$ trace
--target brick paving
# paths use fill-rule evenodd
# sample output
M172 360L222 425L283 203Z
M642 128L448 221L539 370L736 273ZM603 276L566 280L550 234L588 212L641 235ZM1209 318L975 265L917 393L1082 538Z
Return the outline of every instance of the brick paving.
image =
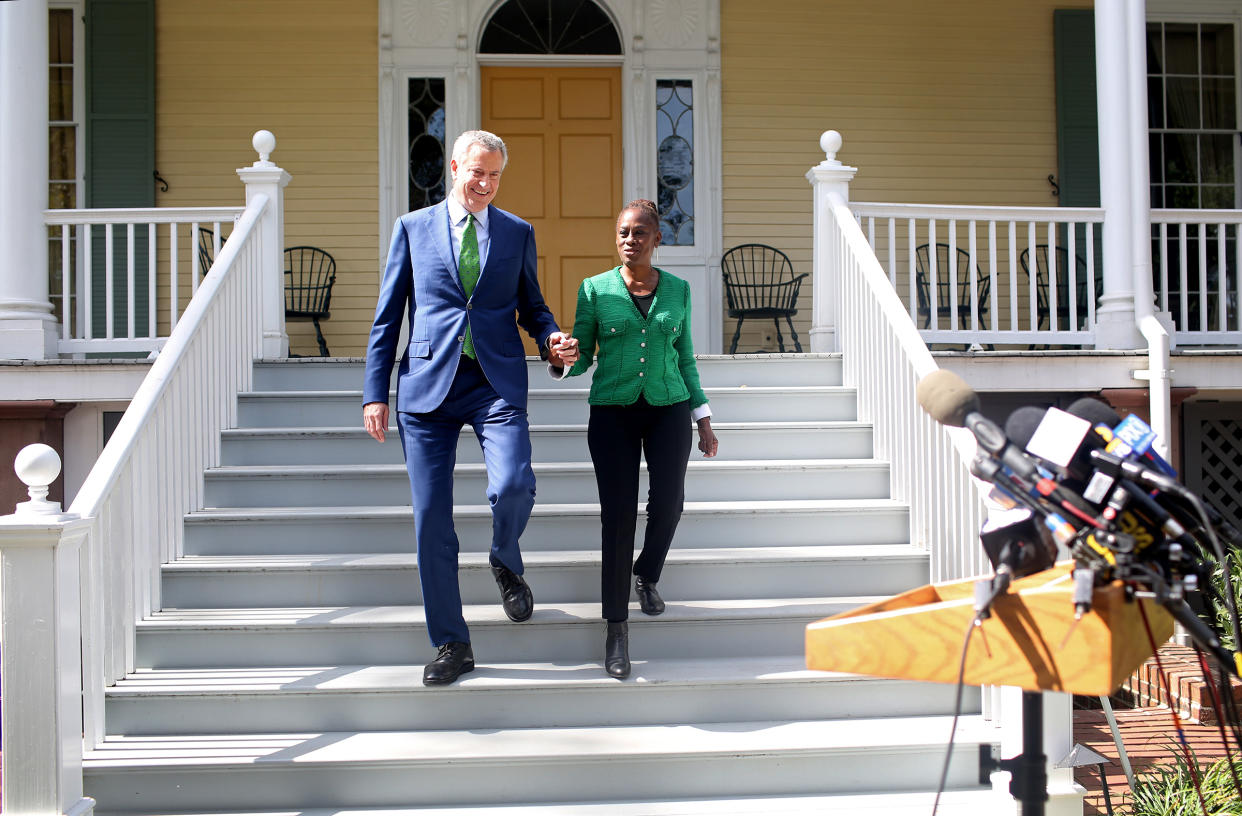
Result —
M1179 751L1171 712L1167 707L1115 710L1123 742L1135 774L1157 763L1173 761L1175 753ZM1128 800L1128 786L1107 721L1101 710L1076 710L1074 714L1074 740L1110 759L1105 769L1114 811ZM1218 726L1183 721L1182 725L1188 742L1201 762L1210 763L1225 755ZM1083 816L1093 816L1106 814L1098 766L1087 766L1076 769L1075 778L1087 791ZM1237 746L1231 744L1235 759L1237 755Z

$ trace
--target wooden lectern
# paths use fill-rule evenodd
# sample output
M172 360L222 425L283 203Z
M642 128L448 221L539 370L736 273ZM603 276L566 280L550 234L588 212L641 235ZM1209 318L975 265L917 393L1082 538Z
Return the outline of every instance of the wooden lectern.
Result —
M1091 610L1079 620L1074 620L1072 562L1066 561L1045 571L1012 581L1008 592L999 596L991 606L991 614L972 637L966 659L964 681L968 685L1001 685L1095 696L1111 694L1154 652L1138 610L1141 603L1157 646L1171 638L1174 618L1155 601L1127 599L1121 581L1095 589ZM811 669L950 683L957 683L963 639L974 614L974 578L950 583L926 586L810 624L806 629L806 660Z

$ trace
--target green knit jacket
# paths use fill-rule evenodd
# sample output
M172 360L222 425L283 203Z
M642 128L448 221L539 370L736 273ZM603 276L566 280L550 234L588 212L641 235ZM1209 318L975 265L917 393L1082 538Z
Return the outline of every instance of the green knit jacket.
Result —
M670 405L689 399L691 411L708 401L701 385L694 357L690 326L691 302L689 284L662 269L647 318L643 318L630 296L618 266L607 272L585 279L579 287L573 335L579 340L581 356L569 372L568 377L584 373L593 365L598 348L599 367L594 375L588 402L593 405L631 405L642 395L650 405Z

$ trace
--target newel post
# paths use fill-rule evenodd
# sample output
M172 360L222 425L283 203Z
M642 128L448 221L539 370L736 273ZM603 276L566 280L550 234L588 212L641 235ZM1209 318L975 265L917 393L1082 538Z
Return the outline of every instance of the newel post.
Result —
M810 347L813 352L840 352L837 328L839 308L839 277L830 240L830 193L840 195L845 201L849 201L849 183L857 172L857 168L846 166L835 158L842 144L842 137L836 130L828 130L821 135L819 145L827 157L805 174L813 189L813 314L810 335Z
M75 515L62 513L59 503L46 501L47 489L60 472L60 458L51 447L37 443L20 451L13 465L18 476L29 488L30 500L17 505L15 514L0 517L0 645L0 684L3 688L3 704L0 709L0 751L3 755L1 808L5 814L79 816L93 812L94 801L83 796L83 740L80 575L80 550L90 525Z
M246 188L247 206L258 193L268 195L269 204L257 226L257 238L260 242L263 283L263 302L262 306L263 332L262 355L264 359L283 358L288 356L289 344L285 322L284 239L284 219L283 190L292 178L287 172L269 160L277 140L270 131L260 130L253 135L252 145L260 157L249 167L241 168L236 171Z

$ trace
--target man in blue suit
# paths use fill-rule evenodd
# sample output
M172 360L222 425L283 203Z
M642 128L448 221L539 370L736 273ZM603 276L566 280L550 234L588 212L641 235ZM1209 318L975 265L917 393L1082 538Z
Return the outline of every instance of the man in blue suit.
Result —
M466 131L455 142L451 161L452 189L444 202L403 215L395 225L367 351L363 407L364 427L377 441L384 442L389 416L389 382L403 320L407 316L411 333L398 370L397 421L411 485L421 587L429 635L439 653L424 669L424 684L448 684L475 667L457 579L459 543L453 525L453 473L458 436L465 423L472 427L484 450L493 520L490 562L509 619L520 622L532 616L533 598L526 581L518 541L528 521L535 495L527 410L527 370L519 326L532 336L553 366L572 364L577 358L576 342L560 331L541 294L536 275L536 246L531 225L492 205L508 155L502 139L485 131Z

